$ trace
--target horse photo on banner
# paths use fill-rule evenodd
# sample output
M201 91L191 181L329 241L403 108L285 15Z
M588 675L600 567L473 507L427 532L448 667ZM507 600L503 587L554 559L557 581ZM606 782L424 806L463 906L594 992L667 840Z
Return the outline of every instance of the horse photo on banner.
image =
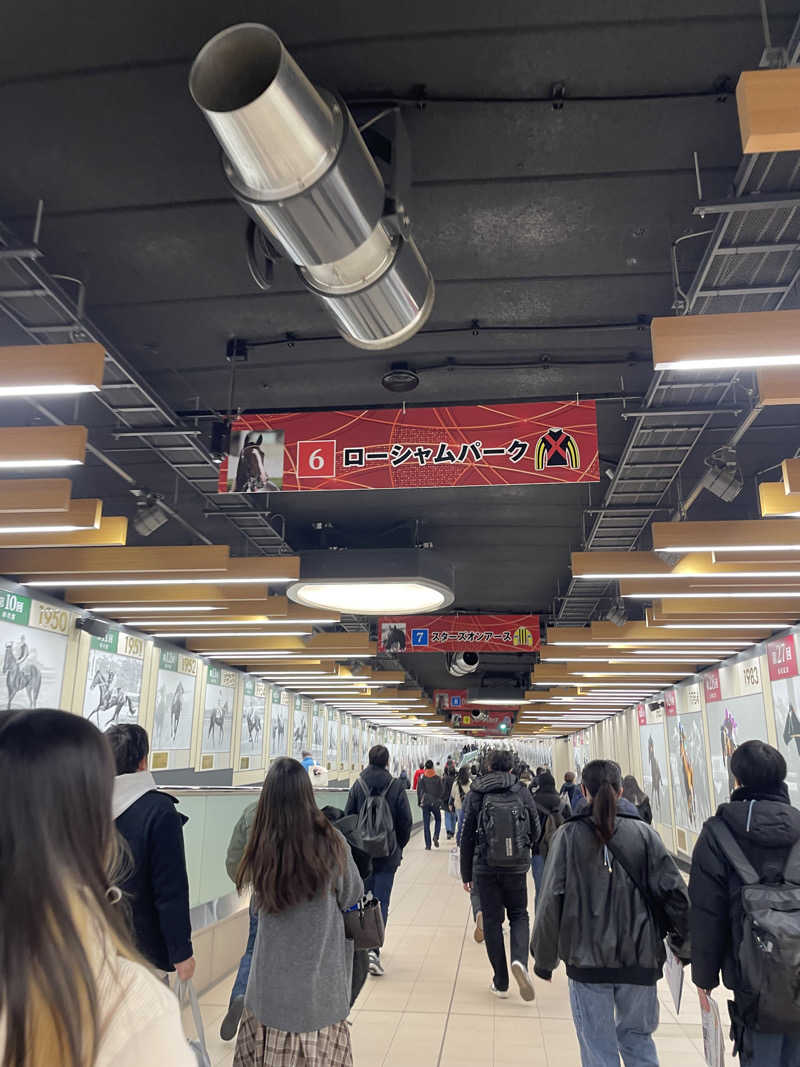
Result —
M0 709L60 708L67 644L67 636L72 626L72 615L67 611L54 609L22 595L8 591L0 591L0 640L3 644L2 677L0 681Z
M245 677L239 753L240 759L240 769L256 769L263 766L263 753L267 690L265 683L252 677Z
M269 758L288 755L289 742L288 738L289 720L289 703L290 695L288 691L273 687L271 701L271 724Z
M117 630L110 630L104 638L92 637L91 641L83 708L83 715L104 731L110 726L123 722L138 722L140 705L145 639Z
M678 687L665 693L666 725L676 828L698 833L706 819L712 815L706 757L705 730L701 707L701 688L700 683Z
M203 718L200 769L211 769L230 765L230 758L237 676L236 672L210 665L208 669Z
M641 787L649 797L654 821L667 824L671 822L668 762L664 721L664 706L662 702L646 705L644 724L640 719L640 738L643 772Z

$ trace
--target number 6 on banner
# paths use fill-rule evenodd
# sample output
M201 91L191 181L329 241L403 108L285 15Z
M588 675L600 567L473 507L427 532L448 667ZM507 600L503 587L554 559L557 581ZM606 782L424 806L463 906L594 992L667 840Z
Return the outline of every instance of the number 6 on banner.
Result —
M297 443L297 478L320 478L335 477L336 471L336 441L302 441Z

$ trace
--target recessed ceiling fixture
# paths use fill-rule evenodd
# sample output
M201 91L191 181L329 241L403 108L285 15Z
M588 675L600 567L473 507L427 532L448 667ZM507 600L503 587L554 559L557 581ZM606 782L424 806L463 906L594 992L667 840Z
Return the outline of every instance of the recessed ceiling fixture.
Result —
M322 608L349 614L380 615L397 615L436 612L449 606L454 600L452 567L428 551L406 550L395 551L363 550L335 552L310 552L302 557L300 579L288 587L287 594L292 601L311 608Z

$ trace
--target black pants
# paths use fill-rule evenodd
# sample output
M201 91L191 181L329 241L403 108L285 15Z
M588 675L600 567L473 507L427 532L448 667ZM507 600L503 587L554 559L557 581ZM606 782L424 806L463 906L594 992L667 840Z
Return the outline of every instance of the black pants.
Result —
M502 925L507 912L510 925L510 949L512 962L518 960L527 966L530 939L526 878L527 872L513 873L494 868L487 871L477 871L477 883L483 915L484 936L488 956L494 972L494 983L497 990L506 991L509 985L509 976L502 931Z
M432 817L434 821L434 832L433 837L435 841L439 840L441 825L441 810L437 807L423 806L422 809L424 837L426 848L430 849L431 845L431 838L430 823Z

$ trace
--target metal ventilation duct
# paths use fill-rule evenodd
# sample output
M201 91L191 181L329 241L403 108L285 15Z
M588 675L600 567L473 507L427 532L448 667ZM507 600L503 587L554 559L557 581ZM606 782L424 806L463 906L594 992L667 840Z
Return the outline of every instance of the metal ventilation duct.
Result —
M313 87L275 33L264 25L248 23L228 28L211 39L200 51L190 72L190 91L225 151L225 172L242 207L297 265L303 283L326 307L343 337L358 348L389 349L409 339L425 323L434 302L434 282L408 230L405 212L384 216L385 189L383 180L345 104L331 93Z

